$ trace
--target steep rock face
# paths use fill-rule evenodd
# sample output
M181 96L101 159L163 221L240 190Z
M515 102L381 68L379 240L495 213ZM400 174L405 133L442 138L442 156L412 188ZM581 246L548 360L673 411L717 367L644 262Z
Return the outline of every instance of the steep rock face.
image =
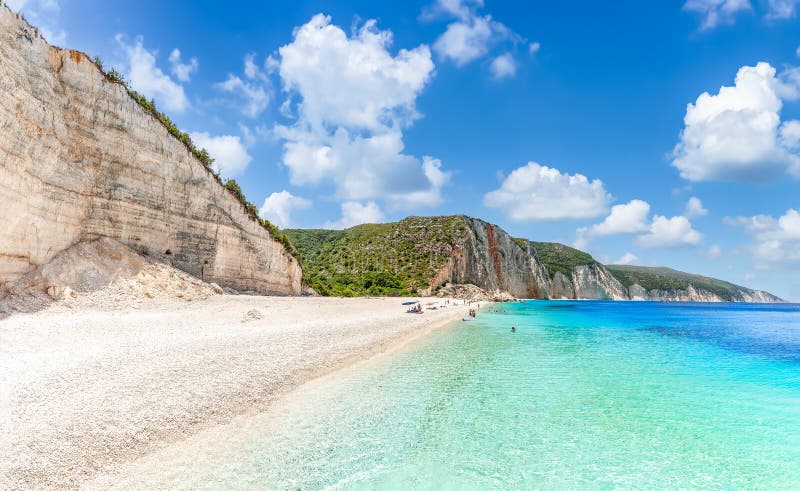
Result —
M629 289L631 299L670 302L727 302L731 301L738 302L769 303L782 302L781 299L769 293L758 290L743 289L738 290L737 295L732 298L723 298L719 295L711 291L689 285L685 289L667 290L654 289L646 291L641 286L634 284ZM634 297L634 290L636 294Z
M627 289L608 271L599 262L574 267L569 277L557 270L552 277L537 255L530 241L516 242L503 230L496 226L475 218L463 217L467 224L467 235L454 249L452 256L432 281L430 291L447 283L471 283L489 291L504 291L521 298L588 299L621 300L629 298Z
M664 268L605 266L583 251L558 243L513 239L498 226L462 215L433 217L409 217L393 223L359 225L342 231L293 229L287 232L306 260L309 281L323 294L366 295L403 294L452 294L466 298L489 298L502 298L505 291L518 298L586 299L609 300L673 300L716 301L722 298L733 301L781 301L765 293L753 291L724 281Z
M617 280L598 262L574 267L569 277L565 276L561 271L555 271L548 290L551 299L582 299L605 300L629 300L628 290Z
M770 293L764 291L758 290L749 290L747 291L742 291L742 301L746 302L763 303L779 303L784 301L782 299Z
M685 289L669 290L658 290L654 289L647 292L647 299L653 301L678 302L721 302L726 301L716 294L707 290L696 288L689 284Z
M644 288L637 284L633 284L628 288L629 294L629 298L632 300L648 300L648 293Z
M575 292L571 280L559 271L556 271L553 277L549 291L550 298L555 299L576 299Z
M468 227L465 236L454 248L446 263L431 281L430 291L447 283L468 283L476 285L485 290L507 292L519 298L545 298L550 285L542 283L542 278L547 278L547 272L536 257L521 247L501 228L478 219L463 217Z
M572 284L574 288L576 298L585 299L608 300L625 300L629 298L627 289L604 267L598 263L592 263L592 264L577 266L573 269L572 278Z
M552 287L551 284L551 280L546 267L542 263L529 241L528 240L526 247L524 248L528 257L531 271L533 275L533 279L538 288L539 295L536 298L544 299L549 297L549 293Z
M59 252L80 241L107 236L192 274L237 289L276 294L300 294L302 273L299 263L268 232L246 214L242 205L232 197L164 126L132 100L122 85L110 82L83 53L50 47L34 28L0 4L0 191L0 207L3 211L3 225L0 229L0 283L8 282L51 260Z
M615 276L623 285L627 286L630 298L638 300L668 301L715 302L782 302L780 298L766 292L752 289L731 283L727 281L706 276L684 272L664 267L654 267L630 265L610 265L605 268Z

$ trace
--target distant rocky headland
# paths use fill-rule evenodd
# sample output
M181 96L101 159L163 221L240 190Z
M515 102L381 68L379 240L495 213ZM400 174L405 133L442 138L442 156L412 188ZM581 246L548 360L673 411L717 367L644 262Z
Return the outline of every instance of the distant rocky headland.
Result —
M282 295L309 293L344 296L457 294L498 298L780 302L774 295L710 278L662 268L604 266L585 253L564 245L513 238L498 226L467 216L410 217L395 223L361 225L345 230L280 230L259 217L234 181L223 181L212 169L210 156L191 142L155 104L128 86L115 70L104 71L101 62L80 52L50 46L36 29L0 2L0 200L4 225L0 230L0 299L10 292L58 296L72 287L71 278L84 278L82 285L98 285L104 282L72 272L65 266L82 260L98 262L92 271L112 271L114 263L97 258L98 251L109 250L136 263L117 243L152 262L169 265L227 290ZM42 270L59 256L58 267Z
M286 230L287 234L303 258L306 280L319 294L340 295L396 295L452 293L453 285L471 284L482 290L485 298L571 299L717 302L779 302L783 300L771 294L715 279L664 268L604 265L585 252L558 243L538 242L512 237L500 227L478 219L459 215L435 217L410 217L395 223L360 225L343 231L321 230Z

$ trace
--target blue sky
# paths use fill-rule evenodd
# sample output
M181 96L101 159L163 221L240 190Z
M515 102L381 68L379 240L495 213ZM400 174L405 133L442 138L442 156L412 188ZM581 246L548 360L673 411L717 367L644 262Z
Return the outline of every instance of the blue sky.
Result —
M340 227L367 221L395 220L410 215L465 213L499 224L513 235L578 245L603 261L665 266L715 276L800 301L800 84L800 0L726 0L579 2L518 2L447 0L411 2L155 2L48 0L11 0L53 43L94 54L126 74L135 89L155 98L158 105L216 157L223 175L235 178L267 217L285 227Z

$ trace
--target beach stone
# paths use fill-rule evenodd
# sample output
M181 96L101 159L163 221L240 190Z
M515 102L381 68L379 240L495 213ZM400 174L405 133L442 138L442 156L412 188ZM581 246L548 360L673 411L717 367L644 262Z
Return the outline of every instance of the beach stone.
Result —
M250 309L245 315L242 321L243 322L247 322L259 320L263 318L263 315L259 310L255 309Z

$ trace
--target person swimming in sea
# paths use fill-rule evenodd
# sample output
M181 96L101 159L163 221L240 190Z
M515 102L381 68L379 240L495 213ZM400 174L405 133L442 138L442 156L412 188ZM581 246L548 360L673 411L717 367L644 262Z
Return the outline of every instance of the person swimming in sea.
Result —
M512 326L511 331L512 333L516 332L515 326Z

